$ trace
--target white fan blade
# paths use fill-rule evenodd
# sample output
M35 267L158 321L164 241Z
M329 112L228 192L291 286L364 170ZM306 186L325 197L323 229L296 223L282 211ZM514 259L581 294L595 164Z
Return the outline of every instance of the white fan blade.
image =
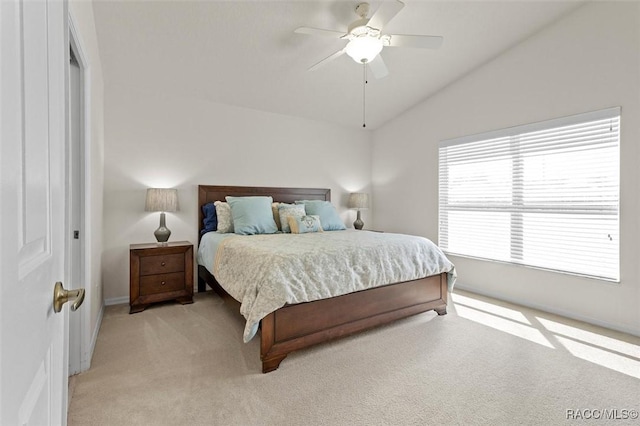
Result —
M299 34L316 35L326 37L337 38L342 38L345 34L341 32L332 30L320 29L308 27L299 27L294 30L294 32Z
M336 52L325 58L308 69L308 71L314 71L329 62L337 58L345 52L344 49Z
M380 30L400 12L404 6L404 3L398 0L387 2L382 2L381 5L368 22L367 26Z
M403 35L391 34L389 47L406 47L415 48L438 49L443 44L443 37L439 36L415 35Z
M388 70L380 54L378 54L372 61L368 63L371 71L376 79L380 79L386 77L388 74Z

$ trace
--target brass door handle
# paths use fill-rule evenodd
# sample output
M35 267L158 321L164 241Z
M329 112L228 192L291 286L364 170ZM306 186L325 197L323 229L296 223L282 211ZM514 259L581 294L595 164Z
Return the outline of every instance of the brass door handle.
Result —
M54 288L53 304L54 312L58 313L62 310L62 306L71 299L75 298L71 306L71 311L76 311L84 301L85 293L85 289L83 288L78 289L74 290L64 290L62 282L56 282Z

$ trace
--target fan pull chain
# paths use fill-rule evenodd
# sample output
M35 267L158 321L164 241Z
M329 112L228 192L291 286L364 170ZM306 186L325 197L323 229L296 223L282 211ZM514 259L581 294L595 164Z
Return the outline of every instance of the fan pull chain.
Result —
M366 84L368 83L367 78L366 68L366 64L367 63L363 62L363 128L366 128Z

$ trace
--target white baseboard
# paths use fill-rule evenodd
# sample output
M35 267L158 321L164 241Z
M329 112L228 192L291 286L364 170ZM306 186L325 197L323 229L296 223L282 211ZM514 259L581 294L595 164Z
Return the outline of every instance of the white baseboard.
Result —
M125 297L121 297L105 299L104 304L106 306L116 305L123 304L128 304L129 302L129 296L123 296Z
M89 370L91 365L91 361L94 353L98 335L101 325L103 317L105 305L103 304L100 308L96 321L95 327L91 334L91 338L88 350L85 352L83 357L81 361L80 372L83 372Z
M594 325L640 337L640 330L621 325L600 320L590 317L559 309L554 308L539 304L533 303L510 297L505 297L504 295L471 287L466 286L460 283L456 283L454 290L458 289L504 301L524 306L530 308L580 321Z
M103 318L103 317L105 306L106 305L102 304L96 321L96 326L92 334L90 349L91 359L94 352L99 332Z

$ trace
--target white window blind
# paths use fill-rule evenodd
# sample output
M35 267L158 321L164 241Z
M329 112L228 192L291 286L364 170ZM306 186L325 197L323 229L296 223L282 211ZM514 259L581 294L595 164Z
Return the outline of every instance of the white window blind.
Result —
M439 244L446 253L508 262L619 281L619 151L620 107L604 110L467 137L441 142L439 150Z

